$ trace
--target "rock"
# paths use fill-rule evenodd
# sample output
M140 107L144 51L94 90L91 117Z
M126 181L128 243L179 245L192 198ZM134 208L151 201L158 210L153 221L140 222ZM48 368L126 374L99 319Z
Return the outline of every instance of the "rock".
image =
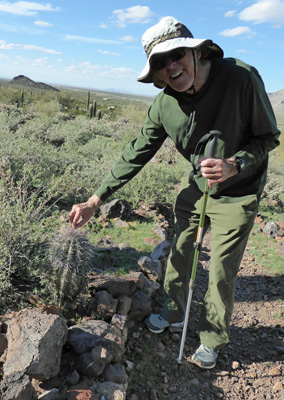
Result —
M118 364L110 364L106 366L104 373L104 377L106 381L109 381L120 384L123 384L127 382L127 375L125 372L124 367Z
M128 315L128 316L130 320L141 321L148 315L150 314L151 310L152 310L151 303L146 295L142 292L138 290L131 296L132 302L131 309Z
M130 310L132 301L130 297L123 295L118 298L117 313L121 315L127 315Z
M109 218L107 219L116 218L122 218L126 219L130 217L132 210L129 204L126 200L125 200L116 199L106 204L101 206L100 208L103 218Z
M156 293L157 293L160 288L160 284L158 282L154 282L146 278L145 279L145 284L143 290L143 292L148 296L146 297L150 298L154 297Z
M89 352L95 347L99 345L109 350L113 353L113 358L117 363L120 360L124 350L122 340L121 333L114 327L104 321L96 320L88 320L73 326L68 329L68 335L67 342L70 346L76 353L81 354Z
M118 300L113 298L114 297L105 290L103 290L96 293L93 299L89 304L88 309L88 315L89 315L96 318L96 319L107 320L111 319L114 314L115 314L118 302Z
M4 365L4 376L19 372L24 373L40 380L47 380L58 375L60 368L61 355L63 346L65 344L67 335L67 325L64 319L56 315L48 314L37 308L26 308L15 314L15 317L10 321L7 334L8 346L7 358Z
M3 379L0 383L0 395L1 400L37 400L37 395L35 390L31 382L31 378L24 374L23 372L18 371L10 374Z
M268 222L263 229L263 232L269 236L276 237L281 237L284 235L284 231L281 228L276 222Z
M114 226L119 227L117 228L128 229L130 228L130 225L125 221L123 221L123 220L119 218L115 218L113 221Z
M1 333L0 334L0 356L2 356L2 355L8 347L8 342L5 334Z
M124 330L127 330L126 326L127 318L125 315L114 314L111 320L110 324L111 326L116 328L122 333L124 333Z
M80 383L80 384L73 386L67 390L67 400L102 400L95 396L89 386L85 383Z
M81 354L76 365L76 367L81 375L91 379L95 379L99 377L103 373L104 369L108 362L112 361L112 354L106 349L101 346L97 346L90 352Z
M162 277L162 271L161 262L158 260L153 260L152 258L145 256L139 258L138 263L142 271L147 275L150 280L155 281L160 281Z
M128 360L126 360L126 366L127 366L126 368L129 373L131 371L134 370L135 366L136 365L132 362Z
M106 290L115 298L116 298L122 295L129 296L134 293L138 285L139 279L132 275L117 276L115 275L102 275L94 273L90 274L88 288L91 293L96 292L102 290Z
M38 400L58 400L62 397L61 396L58 389L53 389L49 391L47 391L45 392L38 397Z
M78 370L74 370L68 378L67 381L69 384L74 385L78 384L80 380L80 376L78 372L76 371Z
M277 392L281 392L279 391L283 390L283 383L281 381L277 381L273 386L273 389L272 389L274 393Z
M235 370L239 369L240 367L240 363L236 361L233 361L232 364L232 369Z
M125 400L126 398L126 392L127 386L125 383L124 385L115 383L113 382L101 382L103 383L98 382L95 387L95 393L98 397L100 396L104 396L106 400Z
M166 229L161 226L158 225L156 226L151 230L159 239L164 241L165 240L167 239L167 229Z
M166 265L168 257L170 253L171 248L171 244L166 240L164 240L164 241L157 245L156 247L150 255L150 258L153 260L159 260L161 263L162 270L165 270Z
M281 376L281 370L279 368L275 367L273 368L271 368L268 373L269 376L273 377L277 376Z
M145 281L145 276L142 272L138 272L134 271L130 270L132 271L129 271L129 275L134 277L134 278L138 279L137 289L143 289Z

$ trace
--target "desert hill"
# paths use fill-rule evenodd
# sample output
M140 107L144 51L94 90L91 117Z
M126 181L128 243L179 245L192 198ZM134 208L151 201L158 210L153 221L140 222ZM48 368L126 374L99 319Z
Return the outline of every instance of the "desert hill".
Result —
M271 93L268 93L269 98L273 108L275 112L284 113L284 89Z
M15 77L7 84L11 85L15 85L25 87L38 89L45 90L59 91L58 89L54 87L44 83L40 82L36 82L27 77L23 75L20 75Z

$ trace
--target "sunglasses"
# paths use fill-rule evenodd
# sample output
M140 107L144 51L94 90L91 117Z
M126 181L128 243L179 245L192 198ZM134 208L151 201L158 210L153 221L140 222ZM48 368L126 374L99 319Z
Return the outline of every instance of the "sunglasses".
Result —
M185 56L187 52L188 48L178 48L169 52L162 56L153 57L153 59L151 63L152 70L157 72L165 67L171 62L175 62L179 60Z

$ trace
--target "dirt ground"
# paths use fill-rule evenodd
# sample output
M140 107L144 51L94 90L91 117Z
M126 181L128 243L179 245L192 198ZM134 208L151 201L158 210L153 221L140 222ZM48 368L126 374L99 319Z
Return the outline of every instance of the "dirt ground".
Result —
M177 362L180 346L181 333L165 331L161 334L154 334L148 331L143 322L130 330L128 339L126 357L129 362L129 384L127 396L127 400L204 400L223 399L246 400L275 399L284 400L284 302L280 295L280 287L284 280L283 276L271 276L250 256L249 244L246 251L240 268L236 291L236 300L231 325L231 339L229 344L221 351L215 368L211 370L203 370L191 362L191 356L199 345L199 338L197 330L197 322L207 284L210 255L210 233L205 237L199 264L189 319L187 334L184 350L184 362L179 366ZM159 312L161 297L154 306L154 312Z

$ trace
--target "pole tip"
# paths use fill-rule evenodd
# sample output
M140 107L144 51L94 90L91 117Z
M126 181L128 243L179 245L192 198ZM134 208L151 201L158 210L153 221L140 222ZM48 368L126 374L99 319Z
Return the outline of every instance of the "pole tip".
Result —
M183 362L181 358L177 358L176 361L179 365L183 364Z

